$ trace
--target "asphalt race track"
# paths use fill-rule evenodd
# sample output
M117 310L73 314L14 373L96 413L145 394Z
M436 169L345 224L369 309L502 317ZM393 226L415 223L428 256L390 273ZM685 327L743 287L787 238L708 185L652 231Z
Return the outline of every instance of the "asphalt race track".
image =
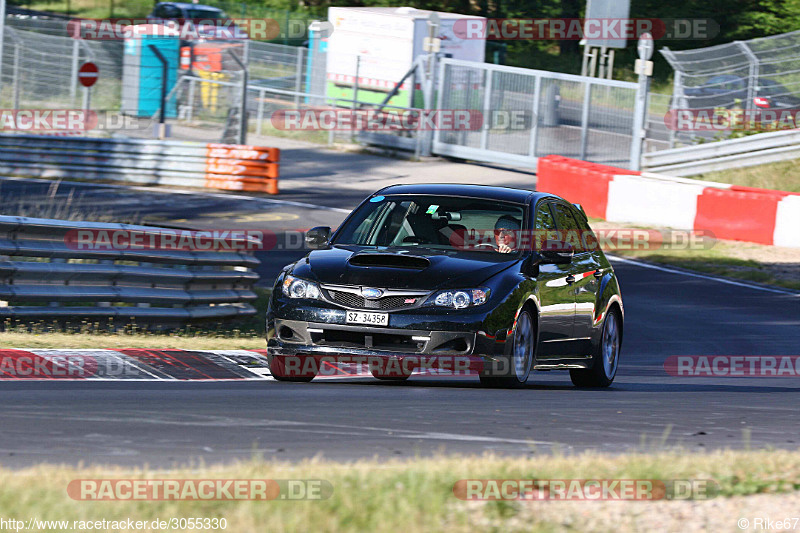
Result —
M800 355L800 294L747 287L697 275L615 260L625 303L625 333L619 374L609 390L580 390L572 387L566 372L533 373L525 390L481 389L476 378L413 377L406 383L387 383L367 378L316 380L309 384L287 384L270 380L129 382L115 381L0 381L0 463L13 467L49 462L166 466L196 462L216 463L259 456L292 461L317 456L346 460L373 456L406 457L444 452L524 454L592 449L609 452L677 445L692 449L759 447L797 448L800 439L800 384L797 377L751 378L670 377L663 362L670 355ZM264 223L265 212L275 215L269 227L281 231L321 224L335 225L360 198L352 194L318 199L319 203L336 209L321 209L307 202L289 204L267 199L232 203L222 195L145 193L119 187L78 184L83 202L107 205L115 201L117 213L134 211L189 225L201 225L216 214L237 211L238 227ZM0 190L5 204L19 195L47 195L48 182L4 181ZM264 283L298 251L262 252ZM71 186L62 184L55 195L67 194Z

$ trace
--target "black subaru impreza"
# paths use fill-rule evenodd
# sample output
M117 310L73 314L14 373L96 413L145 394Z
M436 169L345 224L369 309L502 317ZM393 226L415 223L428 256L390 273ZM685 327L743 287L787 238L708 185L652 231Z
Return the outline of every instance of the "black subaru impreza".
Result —
M442 361L467 361L485 385L512 387L524 384L533 370L569 369L573 384L584 387L610 386L617 372L623 329L623 307L616 273L599 247L582 208L552 194L489 186L432 184L390 186L375 193L359 205L332 235L327 226L309 230L305 239L311 250L305 257L285 267L277 278L267 313L267 351L271 374L280 381L311 381L328 361L342 357L369 365L374 376L383 379L405 379L420 368L441 368ZM392 369L372 362L403 362Z

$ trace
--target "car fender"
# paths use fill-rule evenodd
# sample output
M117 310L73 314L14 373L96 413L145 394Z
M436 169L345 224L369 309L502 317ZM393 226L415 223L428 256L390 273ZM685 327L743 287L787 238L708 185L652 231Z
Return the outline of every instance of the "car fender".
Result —
M605 273L600 282L593 320L595 336L599 336L602 324L610 308L613 304L617 304L622 315L623 325L624 323L624 308L621 296L618 280L613 270Z

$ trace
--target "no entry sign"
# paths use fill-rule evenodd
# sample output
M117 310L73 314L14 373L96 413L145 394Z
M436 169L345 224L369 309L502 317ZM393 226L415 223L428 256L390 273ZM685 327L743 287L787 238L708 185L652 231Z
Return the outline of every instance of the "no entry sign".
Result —
M87 62L80 66L78 76L79 80L82 85L86 87L91 87L96 83L98 76L98 68L96 64L91 62Z

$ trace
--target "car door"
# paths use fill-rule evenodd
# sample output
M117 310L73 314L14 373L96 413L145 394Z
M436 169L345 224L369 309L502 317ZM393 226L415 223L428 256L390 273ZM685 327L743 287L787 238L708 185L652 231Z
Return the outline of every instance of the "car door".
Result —
M574 355L581 356L591 353L590 341L599 284L599 279L595 274L600 268L598 254L586 246L593 238L593 234L587 236L588 224L579 223L583 218L572 205L562 202L553 203L556 224L562 235L566 235L564 239L575 247L575 254L570 265L570 274L568 280L575 302L575 316L572 335Z
M575 308L574 292L568 281L571 271L571 264L541 264L538 270L537 281L540 306L539 330L540 350L536 357L544 359L562 356L569 353L569 344L573 336ZM538 203L534 211L534 222L533 226L536 231L534 242L547 240L549 231L553 233L552 238L557 240L558 234L550 201L545 200Z

